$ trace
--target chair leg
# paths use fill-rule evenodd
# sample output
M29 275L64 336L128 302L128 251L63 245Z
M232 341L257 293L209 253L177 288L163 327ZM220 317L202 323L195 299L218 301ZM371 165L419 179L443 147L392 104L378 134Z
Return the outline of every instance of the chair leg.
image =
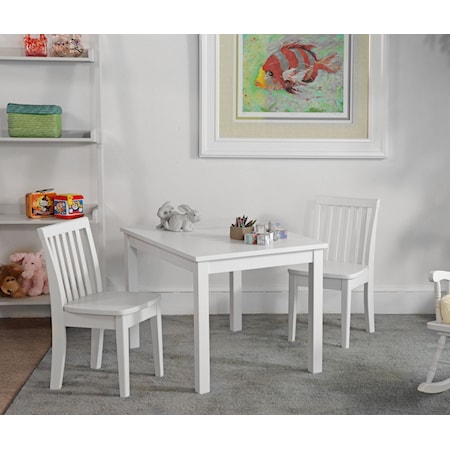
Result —
M58 327L58 331L53 328L52 335L52 355L51 366L50 385L50 389L54 390L58 390L62 388L63 377L65 366L66 352L67 338L66 331L66 327Z
M433 382L436 372L439 361L446 342L446 335L440 335L436 347L433 357L432 362L428 371L426 381L422 383L418 386L418 390L425 393L439 393L444 391L450 389L450 377L444 380L439 382Z
M445 346L446 341L446 337L445 335L441 335L438 340L438 341L436 345L436 349L433 357L432 362L427 375L426 382L427 383L431 383L433 380L436 373L437 368L440 357Z
M161 315L159 306L157 306L157 314L150 319L151 333L152 335L153 353L155 369L155 375L161 378L164 374L163 357L162 323Z
M116 317L116 337L117 355L119 379L119 388L121 397L128 397L130 394L129 360L129 328L125 326L124 321L122 317Z
M297 308L298 290L297 280L295 275L289 273L289 282L288 305L288 341L291 342L295 341L296 331Z
M349 347L350 332L351 312L351 299L352 291L346 283L343 283L342 289L341 300L341 343L342 347L348 349Z
M375 331L374 304L374 298L373 285L372 281L364 284L364 308L365 314L366 328L367 332L372 333L376 332Z
M132 349L139 348L140 346L140 324L137 324L130 328L129 336L130 334L130 348Z
M104 337L104 329L91 329L91 356L90 367L93 369L100 369L102 364L102 357Z

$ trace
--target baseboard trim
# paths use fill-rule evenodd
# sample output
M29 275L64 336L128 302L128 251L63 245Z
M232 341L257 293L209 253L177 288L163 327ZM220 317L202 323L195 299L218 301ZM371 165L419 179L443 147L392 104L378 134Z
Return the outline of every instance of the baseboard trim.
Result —
M0 318L25 318L50 317L50 305L39 305L2 305L0 308Z
M432 288L419 286L411 289L390 288L377 290L374 295L375 299L375 312L379 314L434 314L434 302ZM260 313L279 314L287 314L288 293L284 291L258 292L247 291L242 294L243 298L242 307L243 313L254 314ZM186 314L193 314L193 297L192 292L161 292L163 314L171 315ZM228 292L224 291L212 291L210 295L210 314L229 314ZM324 291L324 313L340 313L340 292ZM363 313L363 294L359 291L354 291L352 301L352 313ZM307 313L307 305L306 292L300 292L298 308L299 313Z
M375 313L380 314L434 314L433 292L430 286L398 287L390 287L377 289L374 294L375 300ZM264 313L271 314L287 314L287 302L288 296L287 291L243 291L243 313L252 314ZM191 290L182 292L160 292L162 299L162 313L166 315L193 315L193 295ZM0 307L0 318L17 317L50 317L50 305L21 306L16 305ZM215 290L210 293L210 314L229 314L229 296L227 290ZM340 292L324 291L324 313L340 313ZM363 313L363 296L362 291L354 291L352 301L352 313ZM306 291L300 292L298 308L299 313L307 313Z

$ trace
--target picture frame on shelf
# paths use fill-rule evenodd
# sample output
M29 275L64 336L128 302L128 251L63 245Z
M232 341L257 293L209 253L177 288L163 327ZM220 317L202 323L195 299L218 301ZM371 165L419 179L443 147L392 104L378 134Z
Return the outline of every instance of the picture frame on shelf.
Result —
M385 65L387 54L387 39L383 35L201 35L199 41L200 79L200 138L199 157L240 158L387 158L387 150L385 141L387 88ZM287 44L304 61L304 70L293 71L295 64L282 54ZM278 79L268 79L269 86L263 86L262 77L270 78L274 57L287 60L281 61L284 71ZM339 106L330 109L331 104Z

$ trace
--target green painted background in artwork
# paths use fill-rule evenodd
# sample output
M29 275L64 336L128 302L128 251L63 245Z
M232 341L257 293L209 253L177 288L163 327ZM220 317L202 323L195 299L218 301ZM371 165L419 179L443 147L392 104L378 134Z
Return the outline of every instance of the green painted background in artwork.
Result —
M242 35L242 78L243 100L242 111L247 112L284 112L319 113L323 112L332 113L343 113L343 86L344 82L342 66L344 59L344 35ZM331 53L336 53L333 63L338 64L341 68L335 73L328 73L324 71L320 71L318 76L314 82L307 86L300 86L300 94L290 94L284 90L270 91L256 87L255 83L259 70L269 56L280 48L282 42L296 40L304 44L315 44L314 52L319 59L327 56Z

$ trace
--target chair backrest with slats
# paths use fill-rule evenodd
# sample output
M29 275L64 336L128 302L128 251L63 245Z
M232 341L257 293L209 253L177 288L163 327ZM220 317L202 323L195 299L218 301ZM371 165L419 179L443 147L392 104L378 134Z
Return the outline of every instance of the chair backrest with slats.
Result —
M316 198L314 228L315 238L328 243L328 248L325 252L324 259L328 261L358 264L373 265L376 231L380 199L370 199L324 196Z
M66 303L80 298L90 294L102 291L102 284L98 258L92 233L88 219L85 217L76 219L66 220L37 229L44 250L49 282L52 311L54 307L62 307Z

